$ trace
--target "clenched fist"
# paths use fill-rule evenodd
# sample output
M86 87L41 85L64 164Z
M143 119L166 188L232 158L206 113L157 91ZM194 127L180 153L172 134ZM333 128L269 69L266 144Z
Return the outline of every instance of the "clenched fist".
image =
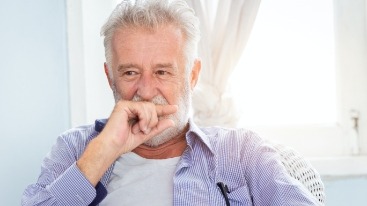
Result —
M101 133L94 139L90 142L83 154L77 162L77 165L80 170L91 183L92 185L96 185L100 179L107 170L119 156L134 149L146 141L170 127L174 126L174 122L165 116L173 114L177 111L177 105L159 105L149 102L137 102L120 100L115 106L110 116L106 125Z

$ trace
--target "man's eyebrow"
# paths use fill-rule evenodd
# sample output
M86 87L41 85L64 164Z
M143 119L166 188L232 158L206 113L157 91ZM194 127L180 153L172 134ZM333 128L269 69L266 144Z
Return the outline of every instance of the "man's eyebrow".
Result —
M141 68L140 65L135 64L131 63L126 63L128 64L122 64L118 66L117 71L120 72L121 72L127 69L132 68L136 68L140 69ZM154 68L170 68L176 70L177 70L177 66L175 66L171 63L158 63L154 65Z
M153 66L156 68L170 68L175 70L178 68L171 63L159 63Z
M136 64L128 63L126 64L122 64L118 66L117 71L120 72L128 68L140 68L140 66Z

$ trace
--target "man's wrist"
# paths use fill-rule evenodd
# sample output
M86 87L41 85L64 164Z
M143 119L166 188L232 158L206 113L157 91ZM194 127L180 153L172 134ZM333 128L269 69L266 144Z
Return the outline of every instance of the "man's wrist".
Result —
M90 142L80 159L76 162L77 166L80 170L90 182L94 187L98 183L103 175L119 156L118 151L110 145L114 145L110 143L105 138L98 136Z

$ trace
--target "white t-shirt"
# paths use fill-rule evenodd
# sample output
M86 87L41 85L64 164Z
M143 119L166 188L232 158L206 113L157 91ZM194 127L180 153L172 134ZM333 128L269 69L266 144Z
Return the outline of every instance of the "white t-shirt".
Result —
M146 159L132 152L122 155L116 162L110 178L110 181L107 186L108 196L99 204L102 206L141 206L145 205L156 206L169 206L173 205L173 178L177 164L180 158L180 157L165 159Z

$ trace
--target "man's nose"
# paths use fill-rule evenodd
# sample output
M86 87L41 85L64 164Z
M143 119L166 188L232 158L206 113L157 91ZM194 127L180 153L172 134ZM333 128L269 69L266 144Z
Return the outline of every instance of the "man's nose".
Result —
M145 73L143 74L142 74L138 82L138 86L137 93L139 96L143 98L143 100L148 101L154 98L157 94L157 82L153 74Z

